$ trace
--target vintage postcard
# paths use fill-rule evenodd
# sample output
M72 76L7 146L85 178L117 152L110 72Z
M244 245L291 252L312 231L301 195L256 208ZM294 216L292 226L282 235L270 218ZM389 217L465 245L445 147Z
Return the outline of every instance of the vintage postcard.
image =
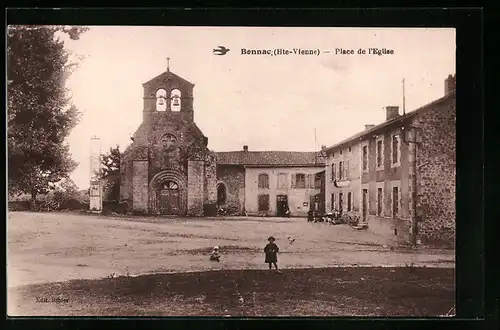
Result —
M222 27L102 26L14 26L7 27L8 161L9 208L7 230L8 316L453 316L455 312L455 232L456 116L455 29L447 28Z

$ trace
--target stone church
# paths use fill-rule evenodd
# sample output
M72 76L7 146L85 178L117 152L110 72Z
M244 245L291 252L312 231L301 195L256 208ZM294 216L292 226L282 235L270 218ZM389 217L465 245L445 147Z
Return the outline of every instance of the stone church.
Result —
M142 122L132 137L132 142L122 155L120 183L120 200L128 205L129 210L138 213L158 215L175 215L200 216L214 214L218 205L230 208L233 214L279 215L289 208L292 215L305 215L314 202L324 198L319 198L321 187L320 179L324 173L324 162L318 161L316 152L256 151L248 151L248 146L244 146L242 150L216 153L208 149L208 139L194 122L193 95L194 84L168 70L143 84L144 93L143 118Z

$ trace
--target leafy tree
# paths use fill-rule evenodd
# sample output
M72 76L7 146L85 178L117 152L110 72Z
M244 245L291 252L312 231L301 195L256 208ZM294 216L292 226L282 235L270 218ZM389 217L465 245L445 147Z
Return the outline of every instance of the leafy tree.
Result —
M120 192L120 171L121 153L118 144L115 148L111 147L108 153L101 156L101 170L100 177L103 182L103 199L110 201L118 201Z
M76 39L88 29L79 27L43 26L9 26L7 36L7 67L8 147L8 175L9 193L30 193L32 206L35 206L37 195L46 193L53 188L55 183L68 176L75 168L77 164L71 159L69 148L65 140L79 120L80 114L69 98L65 85L66 81L78 64L69 61L70 54L64 47L64 42L58 37L58 33L65 33L72 39Z

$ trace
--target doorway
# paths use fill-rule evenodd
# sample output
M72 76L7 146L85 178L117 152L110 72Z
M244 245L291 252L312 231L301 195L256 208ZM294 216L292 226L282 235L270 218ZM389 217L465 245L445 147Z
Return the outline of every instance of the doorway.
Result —
M339 193L339 214L342 215L343 213L343 193Z
M287 195L277 195L277 216L279 217L283 217L287 216L285 212L289 209L288 204L288 199Z
M362 221L365 222L366 222L367 215L368 201L368 191L367 189L363 189L362 194Z
M226 187L223 183L219 183L217 186L217 203L219 206L224 205L226 204L226 200L227 196L226 191Z
M163 184L159 193L159 208L160 214L165 215L179 215L180 209L179 187L177 183L173 181L168 181Z

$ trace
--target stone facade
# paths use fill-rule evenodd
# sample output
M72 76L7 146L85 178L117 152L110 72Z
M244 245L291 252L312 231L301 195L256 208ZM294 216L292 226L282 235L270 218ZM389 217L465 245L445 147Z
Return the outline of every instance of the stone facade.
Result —
M417 110L401 115L395 106L387 107L387 118L384 123L377 125L365 125L365 130L331 147L326 149L327 156L326 204L328 209L340 209L338 202L341 192L343 197L342 209L346 210L345 193L352 192L353 203L352 212L360 217L361 221L367 223L370 230L397 240L408 242L413 232L422 244L443 245L454 245L455 233L455 174L456 170L455 151L456 138L455 133L456 104L454 76L450 76L446 81L447 92L445 96ZM350 169L341 179L339 172L339 162ZM417 223L416 229L411 225Z
M121 164L120 195L122 201L128 202L130 210L152 214L164 214L202 216L204 204L214 201L216 179L214 173L214 154L207 149L208 140L194 122L193 95L193 84L167 70L143 85L144 95L143 121L132 138L134 142L124 151Z
M188 176L187 174L188 182L188 194L187 198L188 202L187 211L187 215L194 216L203 214L204 190L204 166L203 161L188 161Z
M456 132L455 128L456 118L456 104L453 96L427 109L414 118L414 123L422 128L423 133L422 142L418 149L417 158L417 208L418 232L423 244L436 244L448 243L454 246L455 236L455 224L456 208L455 204L456 186Z

